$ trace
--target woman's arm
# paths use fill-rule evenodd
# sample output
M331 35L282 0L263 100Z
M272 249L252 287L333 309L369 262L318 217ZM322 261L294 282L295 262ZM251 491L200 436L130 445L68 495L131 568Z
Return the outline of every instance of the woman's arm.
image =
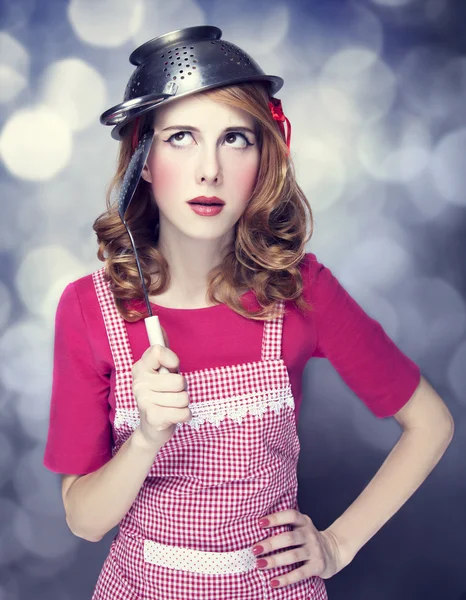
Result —
M454 430L454 424L451 414L441 398L422 375L420 384L406 405L394 415L404 430L402 435L374 477L360 495L349 507L326 531L337 539L338 545L351 561L356 554L401 507L420 486L441 458L452 439Z
M74 534L89 541L97 542L102 539L105 534L118 524L128 511L135 499L157 455L159 448L153 444L148 444L138 427L112 459L96 471L83 476L75 475L67 475L63 476L62 492L67 524Z

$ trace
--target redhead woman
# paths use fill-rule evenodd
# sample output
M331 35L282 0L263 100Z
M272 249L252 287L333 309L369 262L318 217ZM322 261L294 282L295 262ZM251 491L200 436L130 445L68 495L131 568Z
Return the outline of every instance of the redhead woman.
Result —
M235 45L222 40L219 28L207 26L182 29L151 40L133 52L130 59L135 66L122 103L103 113L101 122L114 126L112 134L120 143L117 171L108 195L108 207L94 224L102 268L66 286L57 308L53 387L45 466L63 476L62 492L67 522L74 535L95 542L119 525L96 585L92 600L326 600L325 581L349 565L359 550L405 503L439 461L453 436L453 421L448 409L414 364L352 298L314 254L305 251L313 230L311 207L295 179L290 153L291 126L276 95L284 80L265 74L252 58ZM336 521L321 532L298 507L296 469L300 448L297 430L304 367L312 356L326 357L353 391L378 418L394 417L402 427L402 436L368 486ZM164 331L159 343L149 343L147 319L157 317Z

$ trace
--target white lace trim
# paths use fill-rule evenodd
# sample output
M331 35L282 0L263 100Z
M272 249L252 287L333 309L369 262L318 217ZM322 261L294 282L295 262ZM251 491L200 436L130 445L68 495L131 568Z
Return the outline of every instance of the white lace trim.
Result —
M287 406L293 409L295 405L290 386L276 390L269 390L260 394L237 396L230 398L190 404L192 416L191 420L183 424L178 424L177 428L187 424L197 430L206 422L219 426L221 422L228 418L240 425L247 414L261 418L268 409L272 410L277 414ZM118 408L115 413L114 428L120 428L125 425L133 429L137 428L140 422L138 410L134 409Z
M255 568L255 558L250 548L246 548L242 550L233 552L208 552L192 549L174 546L170 546L158 543L151 540L144 540L144 561L160 566L178 570L211 575L242 573L250 571Z

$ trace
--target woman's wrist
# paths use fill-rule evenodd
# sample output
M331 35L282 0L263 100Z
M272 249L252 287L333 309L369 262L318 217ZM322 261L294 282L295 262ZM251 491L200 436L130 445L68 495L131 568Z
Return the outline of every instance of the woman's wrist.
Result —
M155 458L155 456L161 448L160 444L153 441L147 440L143 434L141 428L137 427L131 436L131 446L138 450Z

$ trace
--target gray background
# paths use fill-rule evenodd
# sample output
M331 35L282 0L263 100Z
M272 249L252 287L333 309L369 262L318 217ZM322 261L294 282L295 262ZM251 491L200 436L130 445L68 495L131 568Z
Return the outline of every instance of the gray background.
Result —
M298 178L314 209L316 231L309 246L372 317L380 321L389 335L414 360L447 403L456 420L456 435L443 459L419 491L341 573L327 581L330 600L466 600L466 486L464 468L466 445L466 307L465 249L466 170L466 3L443 0L268 1L120 0L3 0L0 4L0 438L0 600L89 599L112 536L95 545L76 538L66 529L57 476L43 469L42 460L47 429L52 366L53 322L57 300L66 284L98 267L92 221L104 208L104 191L115 165L116 143L98 122L100 112L119 102L132 69L127 56L138 44L167 31L198 24L214 24L223 29L224 37L251 53L266 72L283 76L286 83L279 95L292 124L292 151ZM326 359L315 360L306 367L300 428L302 452L299 468L301 507L322 530L340 515L369 481L401 433L394 419L377 420L344 384Z

